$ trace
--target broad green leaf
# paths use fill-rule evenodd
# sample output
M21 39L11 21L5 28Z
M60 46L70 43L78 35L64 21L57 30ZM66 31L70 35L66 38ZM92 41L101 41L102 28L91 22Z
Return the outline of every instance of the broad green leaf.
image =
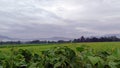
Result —
M86 63L85 68L92 68L92 65L91 64L87 64Z
M3 68L3 66L0 66L0 68Z
M112 55L118 58L120 57L120 49L116 48L113 53Z
M100 57L96 57L88 56L88 58L92 64L93 65L94 65L100 61Z
M112 68L118 68L116 67L117 63L113 62L109 62L108 65Z
M61 66L62 63L61 62L57 62L54 66L54 68L56 68L60 66Z

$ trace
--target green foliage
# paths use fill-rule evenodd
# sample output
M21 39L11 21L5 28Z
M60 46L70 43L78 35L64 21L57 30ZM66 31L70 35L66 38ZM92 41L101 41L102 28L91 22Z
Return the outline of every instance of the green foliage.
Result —
M55 47L55 48L45 51L42 52L42 53L44 57L44 64L45 68L50 68L48 67L57 68L73 68L77 65L75 65L76 61L76 55L74 51L67 47Z
M102 51L96 52L92 49L90 47L84 46L79 47L75 48L77 49L78 52L79 50L79 54L78 55L80 59L79 61L81 61L82 66L80 67L85 68L90 68L88 67L93 68L119 68L120 66L120 49L118 49L118 48L113 51L109 52L110 51Z
M105 51L96 51L90 47L88 46L82 45L84 46L78 47L77 46L76 51L71 49L66 46L64 46L60 47L60 46L49 49L41 52L41 54L39 54L31 52L31 50L23 49L15 49L14 46L11 50L10 54L7 54L3 52L0 52L0 68L120 68L120 49L117 48L113 50Z

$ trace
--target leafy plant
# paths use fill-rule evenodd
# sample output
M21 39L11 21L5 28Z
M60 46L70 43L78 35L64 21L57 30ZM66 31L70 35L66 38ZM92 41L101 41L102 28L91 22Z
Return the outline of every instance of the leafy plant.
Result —
M50 68L48 67L55 68L73 68L77 65L75 65L76 61L76 53L71 49L67 47L55 47L55 48L45 51L42 52L42 53L44 57L44 64L45 68Z
M9 54L9 55L2 52L0 52L0 68L120 68L120 49L117 48L113 50L109 51L99 51L97 52L93 49L87 46L83 45L84 46L78 47L76 48L77 52L73 50L68 47L55 47L42 52L40 55L35 53L35 54L30 51L31 50L21 49L17 50L14 48L11 49L11 54Z

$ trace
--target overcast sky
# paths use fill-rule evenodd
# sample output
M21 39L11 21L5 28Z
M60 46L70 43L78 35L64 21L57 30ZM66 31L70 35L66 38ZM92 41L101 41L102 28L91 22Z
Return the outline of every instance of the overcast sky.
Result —
M18 38L36 38L41 37L39 38L50 37L69 37L74 38L79 37L82 35L87 36L91 36L109 34L113 34L120 33L120 0L0 0L0 35L3 35Z

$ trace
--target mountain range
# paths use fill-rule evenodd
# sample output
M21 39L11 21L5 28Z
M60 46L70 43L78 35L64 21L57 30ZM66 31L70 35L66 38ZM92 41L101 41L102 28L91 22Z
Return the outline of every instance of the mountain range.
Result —
M120 34L107 34L103 36L109 37L112 36L116 36L116 37L120 38Z
M44 41L45 40L54 41L63 40L68 41L69 40L73 40L73 38L60 37L55 37L45 38L41 38L29 39L23 39L17 38L13 38L6 36L0 35L0 40L5 41L19 41L17 40L25 41L36 40L40 40Z
M0 35L0 40L11 40L13 39L7 36Z
M42 41L46 40L53 41L64 40L68 41L69 40L73 40L75 38L71 38L61 37L56 37L46 38L42 38L30 39L23 39L17 38L13 38L6 36L0 35L0 41L16 41L20 40L23 41L36 40L42 40ZM107 35L103 35L107 37L111 36L115 36L119 38L120 38L120 34L105 34Z

